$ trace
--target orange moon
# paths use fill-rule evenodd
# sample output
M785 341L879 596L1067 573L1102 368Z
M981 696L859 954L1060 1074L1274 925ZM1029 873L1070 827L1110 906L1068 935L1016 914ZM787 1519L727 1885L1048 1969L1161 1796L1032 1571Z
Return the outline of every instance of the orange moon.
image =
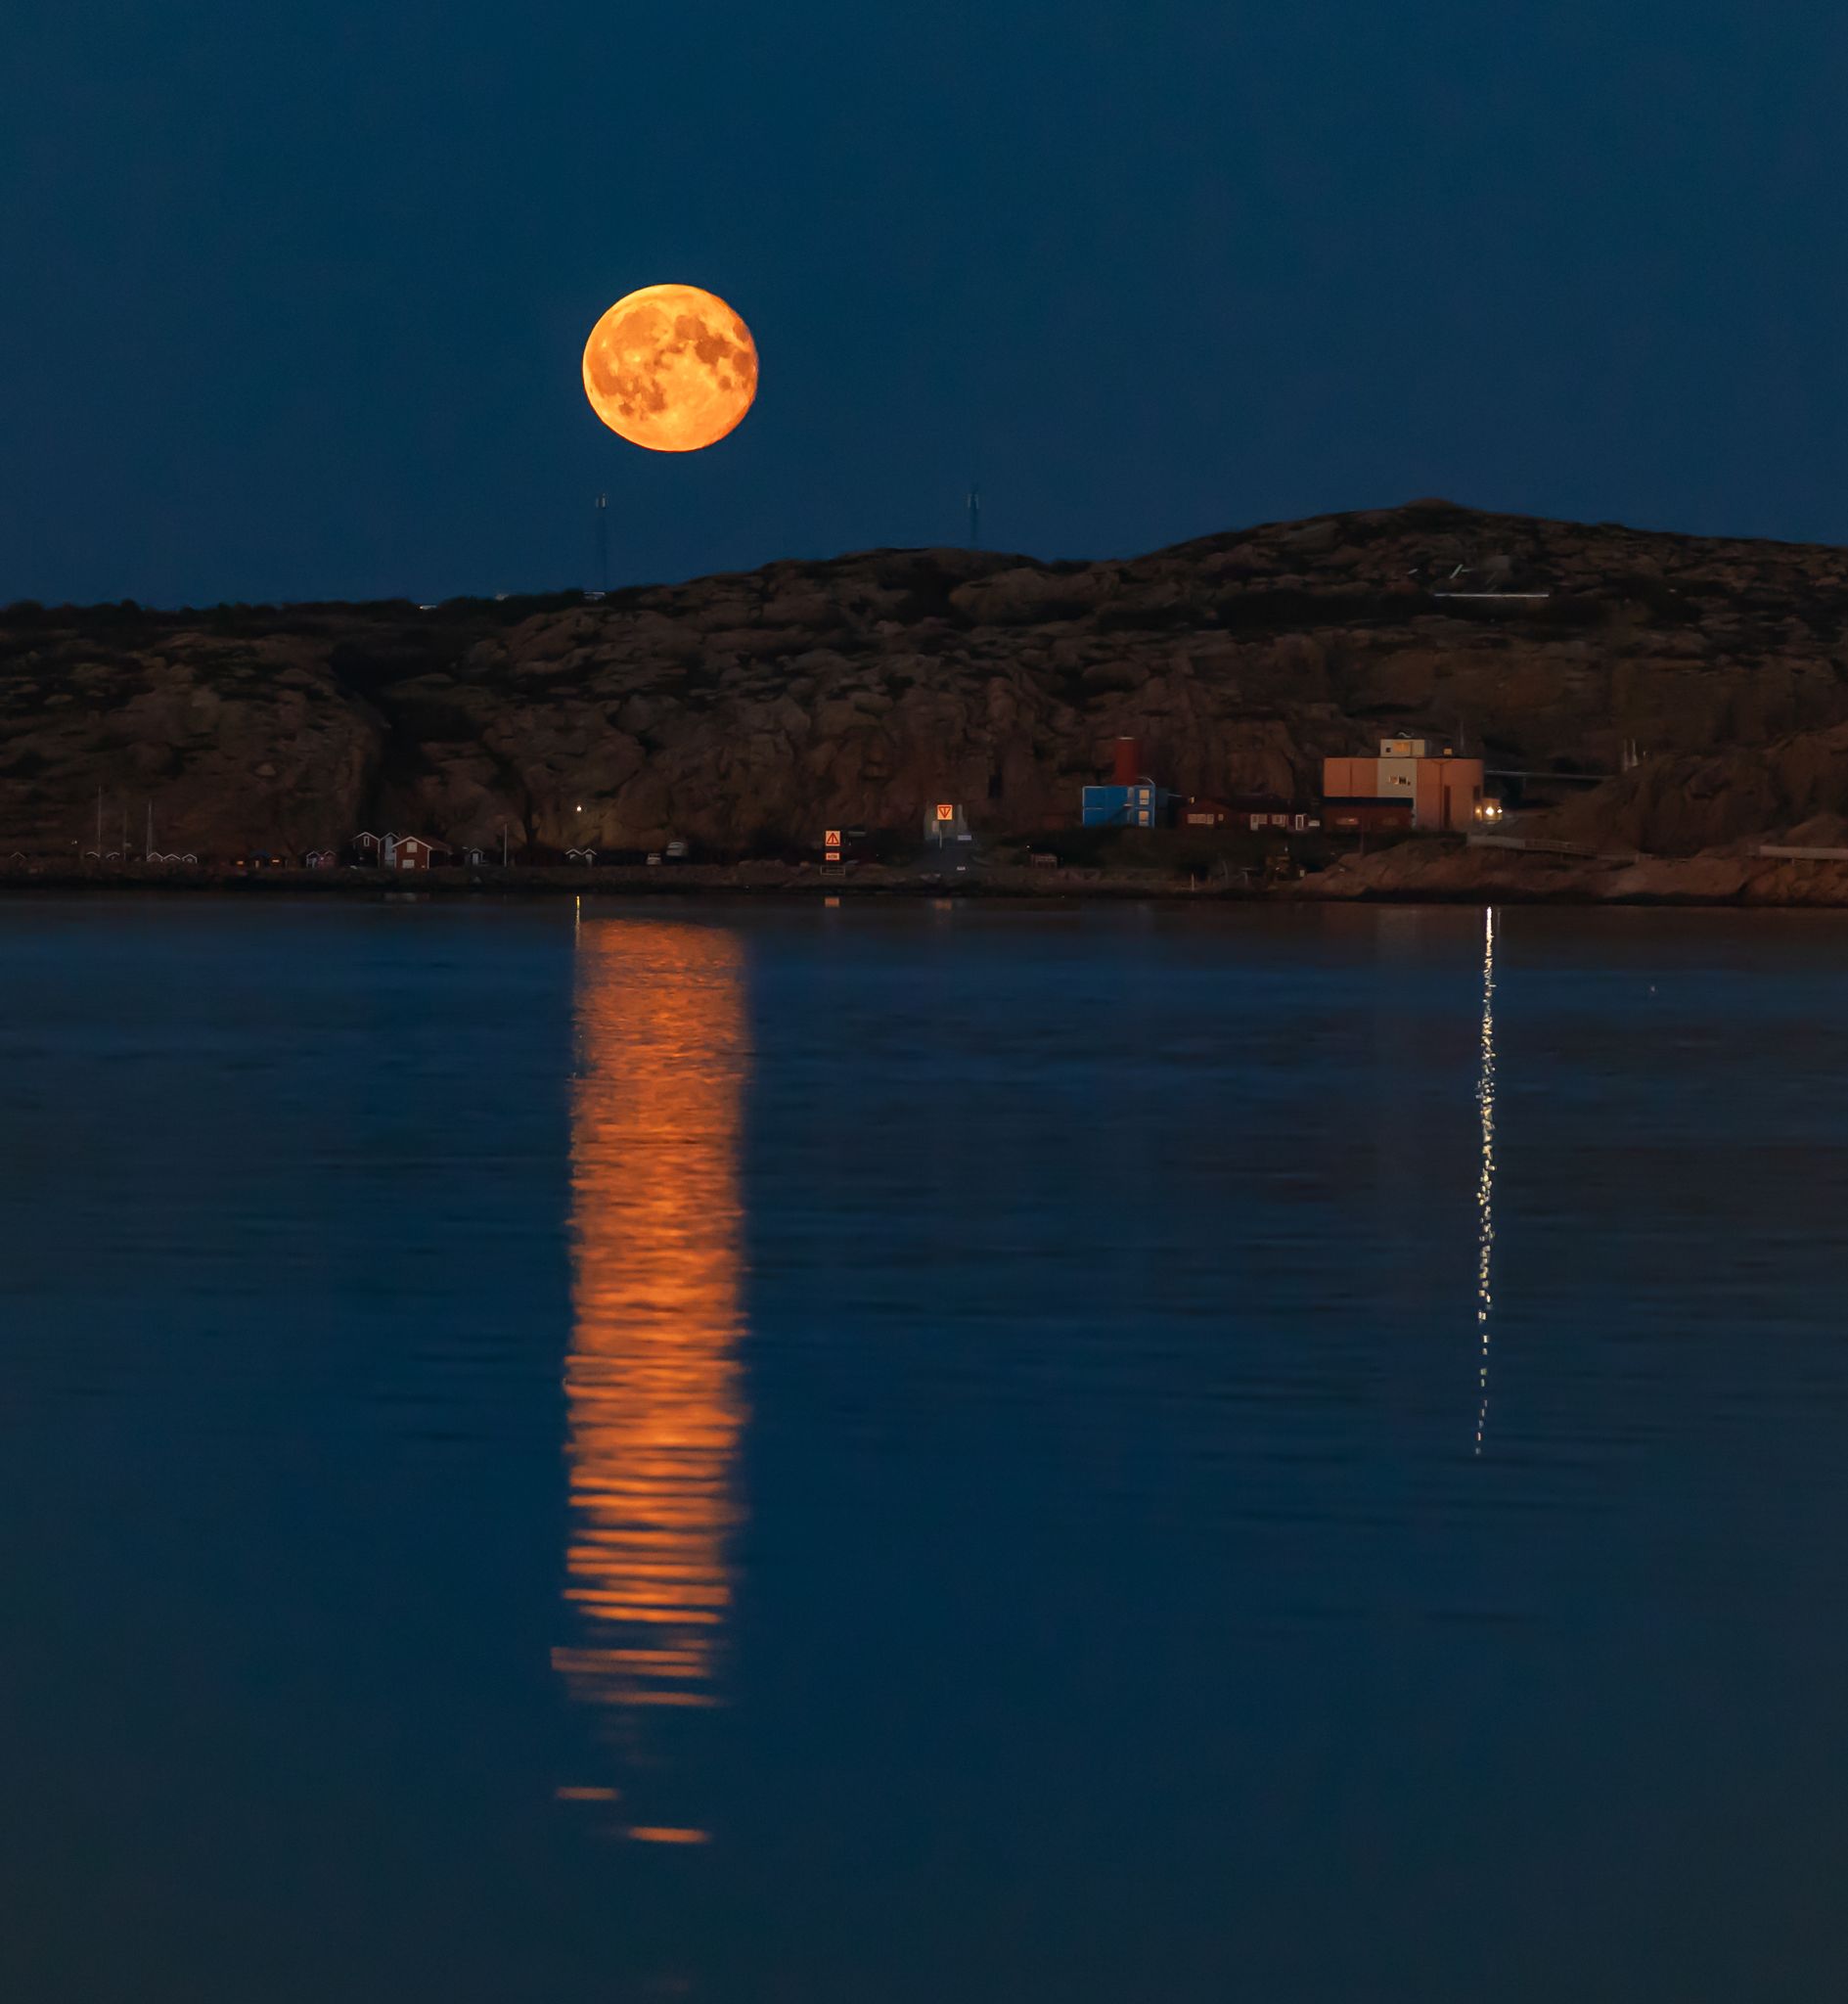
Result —
M664 283L635 291L608 309L596 324L585 346L582 368L586 395L601 421L630 442L659 452L690 452L711 445L733 431L749 409L756 393L758 363L753 340L744 322L724 300L697 287Z

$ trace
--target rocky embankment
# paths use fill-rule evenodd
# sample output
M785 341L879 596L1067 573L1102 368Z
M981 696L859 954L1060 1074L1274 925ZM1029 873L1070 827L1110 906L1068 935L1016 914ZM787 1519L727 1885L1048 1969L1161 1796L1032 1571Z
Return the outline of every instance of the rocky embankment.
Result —
M1437 843L1409 843L1371 855L1347 857L1286 888L1288 897L1306 901L1525 902L1834 907L1848 905L1848 860L1765 858L1748 849L1714 849L1690 856L1579 856L1514 853Z
M1074 819L1078 787L1106 770L1112 739L1141 737L1151 773L1188 794L1317 797L1321 757L1412 727L1461 738L1510 773L1616 774L1632 742L1642 764L1599 785L1510 781L1550 834L1588 847L1676 857L1749 844L1848 807L1848 552L1490 516L1432 501L1216 535L1135 560L1058 564L955 550L879 552L582 599L153 611L129 607L0 611L0 855L66 856L94 843L99 791L107 843L138 845L152 805L158 846L216 854L340 844L362 827L414 830L460 844L651 848L678 836L718 856L808 844L825 825L913 829L932 799L960 799L978 833L1022 836ZM1538 865L1385 858L1366 870L1537 871Z

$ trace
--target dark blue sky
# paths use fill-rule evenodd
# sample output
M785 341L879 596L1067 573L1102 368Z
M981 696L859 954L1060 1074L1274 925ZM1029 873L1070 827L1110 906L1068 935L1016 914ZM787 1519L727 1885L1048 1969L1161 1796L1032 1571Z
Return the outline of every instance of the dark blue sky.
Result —
M0 150L0 600L136 597L154 603L526 589L584 580L593 566L590 496L609 489L615 577L652 580L869 545L963 541L969 478L982 481L988 542L1046 555L1126 554L1247 522L1440 493L1478 505L1655 525L1848 541L1847 24L1824 5L1586 0L1165 4L1151 0L930 0L930 4L422 0L9 0ZM637 452L596 424L577 379L583 338L616 296L667 278L712 287L747 318L763 358L758 407L721 447L683 459Z

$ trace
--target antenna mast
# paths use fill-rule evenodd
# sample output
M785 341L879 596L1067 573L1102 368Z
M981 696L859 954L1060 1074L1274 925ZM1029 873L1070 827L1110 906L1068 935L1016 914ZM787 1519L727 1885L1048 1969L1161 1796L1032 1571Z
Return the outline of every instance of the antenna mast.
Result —
M969 548L978 550L981 546L980 520L980 490L978 485L972 483L968 494Z
M608 493L599 492L594 502L599 570L599 587L607 596L608 584Z

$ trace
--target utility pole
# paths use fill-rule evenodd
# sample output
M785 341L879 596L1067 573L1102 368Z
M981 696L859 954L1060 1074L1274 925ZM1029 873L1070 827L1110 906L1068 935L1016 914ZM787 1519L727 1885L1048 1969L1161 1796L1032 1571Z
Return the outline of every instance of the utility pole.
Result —
M600 589L607 595L608 586L608 492L599 492L594 501Z
M968 497L969 547L978 550L981 546L980 518L980 490L978 485L971 483Z

